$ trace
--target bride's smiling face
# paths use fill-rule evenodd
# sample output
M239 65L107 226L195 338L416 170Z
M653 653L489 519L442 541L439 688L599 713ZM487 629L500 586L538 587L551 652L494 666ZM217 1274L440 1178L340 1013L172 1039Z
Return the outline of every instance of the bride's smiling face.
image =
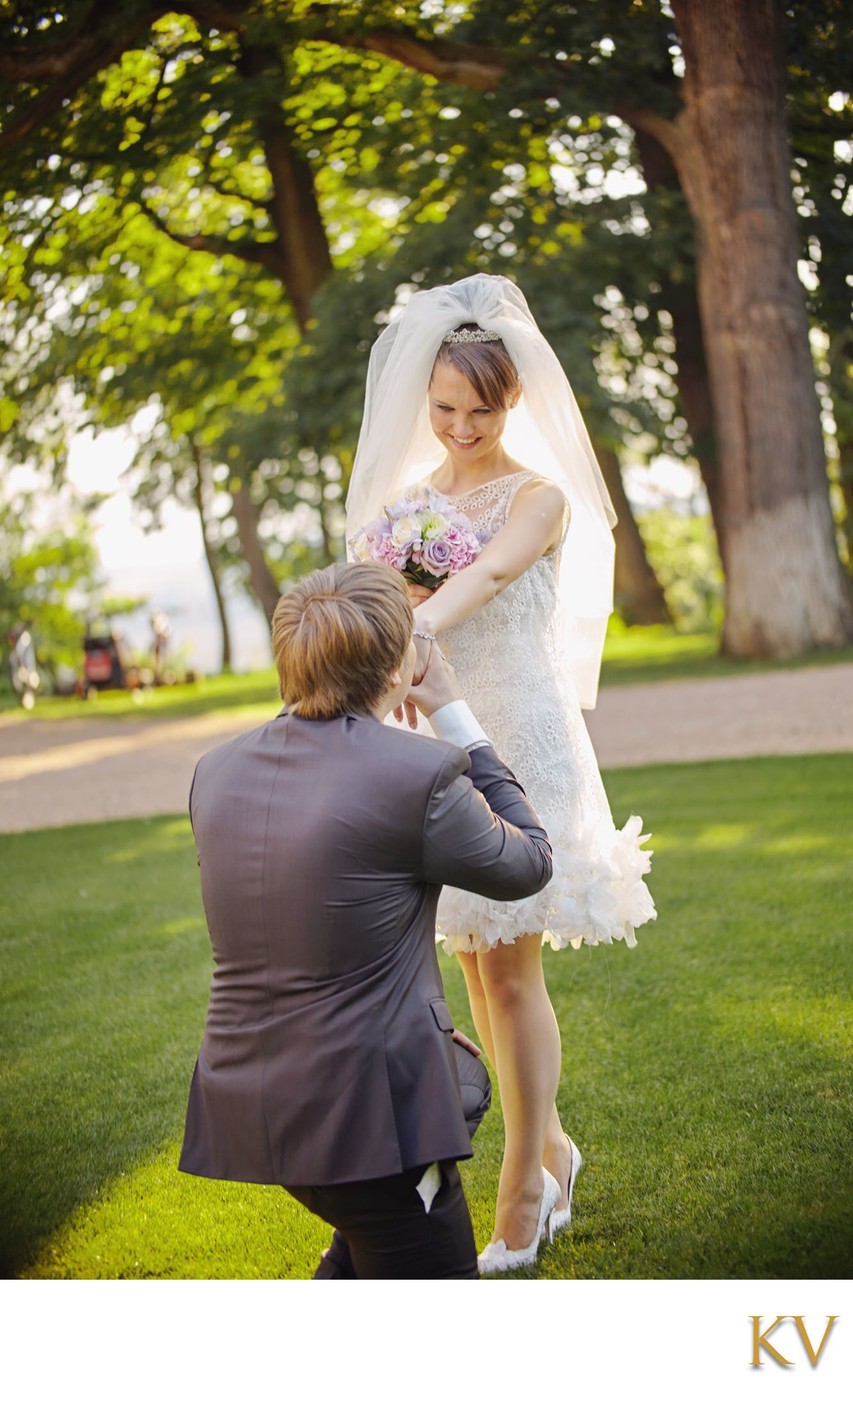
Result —
M499 411L483 403L473 385L461 371L451 364L440 361L435 367L428 391L430 423L435 434L455 462L481 462L487 459L499 448L510 405Z

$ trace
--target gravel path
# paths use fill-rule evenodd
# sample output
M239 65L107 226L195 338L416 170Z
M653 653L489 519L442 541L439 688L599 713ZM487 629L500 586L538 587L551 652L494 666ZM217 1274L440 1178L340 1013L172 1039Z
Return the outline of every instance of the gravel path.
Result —
M0 833L92 821L185 811L190 781L198 757L211 747L258 724L263 716L208 714L197 718L161 721L87 718L56 722L33 718L0 721ZM627 686L603 690L596 710L586 716L601 767L767 755L853 751L853 664L825 668L779 671L736 677Z

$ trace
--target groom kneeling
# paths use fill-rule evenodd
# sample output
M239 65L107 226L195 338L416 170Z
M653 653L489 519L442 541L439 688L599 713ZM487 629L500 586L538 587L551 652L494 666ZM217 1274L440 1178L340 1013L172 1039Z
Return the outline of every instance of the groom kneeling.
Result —
M549 841L518 782L497 756L460 696L454 674L433 643L426 672L414 688L413 614L401 576L381 564L336 565L308 576L279 601L273 621L273 645L285 707L277 718L205 755L196 769L189 801L215 964L205 1033L192 1081L180 1169L200 1176L280 1185L337 1230L330 1262L315 1275L369 1278L477 1278L476 1248L456 1162L473 1154L459 1087L453 1030L435 952L435 916L439 890L446 883L509 902L539 891L552 876ZM429 719L438 740L380 725L407 696ZM483 1069L471 1115L474 1126L488 1102L489 1082Z

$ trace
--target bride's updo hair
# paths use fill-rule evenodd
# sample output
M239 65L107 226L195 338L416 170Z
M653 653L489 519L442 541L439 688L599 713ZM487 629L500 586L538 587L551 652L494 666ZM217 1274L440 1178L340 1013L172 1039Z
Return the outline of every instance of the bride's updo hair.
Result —
M465 376L474 388L483 405L495 411L505 411L515 402L519 388L519 376L502 340L478 341L461 340L441 343L432 372L441 364L451 365ZM456 328L455 333L476 332L482 330L474 323L465 323Z

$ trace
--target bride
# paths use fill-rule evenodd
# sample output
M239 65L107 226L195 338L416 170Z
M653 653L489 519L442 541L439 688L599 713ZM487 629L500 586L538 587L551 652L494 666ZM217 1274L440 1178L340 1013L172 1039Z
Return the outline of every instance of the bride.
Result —
M411 586L421 671L435 638L458 674L462 690L496 749L520 780L552 839L555 875L540 895L508 904L445 888L438 909L439 932L461 961L477 1033L496 1071L506 1127L493 1238L480 1255L480 1272L499 1272L534 1262L542 1238L568 1227L580 1152L562 1128L555 1103L561 1060L560 1034L544 981L541 949L623 941L635 946L634 928L657 915L643 877L651 864L637 816L616 830L580 708L594 706L607 617L612 609L613 510L575 400L558 360L538 328L519 289L506 278L480 274L414 295L377 340L369 364L364 418L347 504L349 535L415 486L429 484L469 518L484 545L479 557L434 592Z

